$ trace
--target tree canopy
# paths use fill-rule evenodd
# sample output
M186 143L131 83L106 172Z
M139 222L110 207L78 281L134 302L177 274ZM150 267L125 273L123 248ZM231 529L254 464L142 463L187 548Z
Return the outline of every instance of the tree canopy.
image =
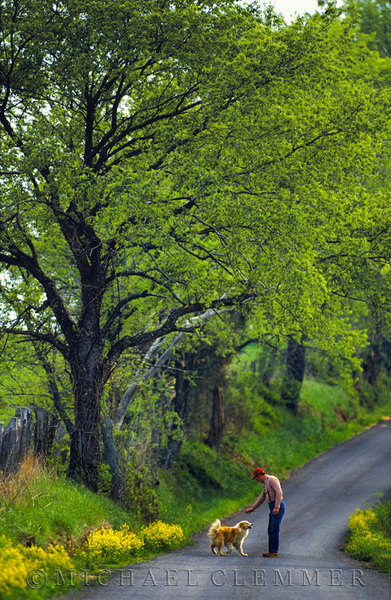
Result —
M272 327L293 333L311 330L322 336L325 316L341 312L338 296L344 290L347 268L329 260L337 243L339 253L365 250L365 241L355 223L365 220L368 202L360 183L373 169L388 99L373 83L368 72L357 78L356 71L367 55L366 46L357 42L357 28L350 16L343 19L331 4L321 13L287 25L270 11L262 12L230 0L122 0L64 0L55 4L46 0L1 0L0 127L2 196L0 209L1 325L3 333L41 342L54 348L69 365L74 395L70 474L94 487L100 460L101 393L124 350L144 347L166 334L195 329L186 319L208 310L253 303L259 307L259 332Z

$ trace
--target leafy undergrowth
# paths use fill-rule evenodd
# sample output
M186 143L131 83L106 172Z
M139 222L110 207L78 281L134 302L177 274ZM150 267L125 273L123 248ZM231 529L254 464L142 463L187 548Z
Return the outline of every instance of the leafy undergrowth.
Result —
M391 501L387 501L375 507L362 510L358 509L349 519L349 539L346 549L355 559L370 562L374 567L383 572L391 573Z

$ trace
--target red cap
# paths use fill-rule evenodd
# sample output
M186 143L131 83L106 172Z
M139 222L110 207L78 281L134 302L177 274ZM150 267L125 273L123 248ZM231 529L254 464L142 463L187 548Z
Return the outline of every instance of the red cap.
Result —
M252 479L254 479L259 475L264 475L266 474L264 470L262 468L258 467L253 470L253 475Z

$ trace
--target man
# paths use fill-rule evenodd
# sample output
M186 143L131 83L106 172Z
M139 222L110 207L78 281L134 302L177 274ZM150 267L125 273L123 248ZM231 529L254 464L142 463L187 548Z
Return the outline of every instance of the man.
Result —
M279 540L279 530L281 521L285 511L285 504L283 498L283 494L279 479L274 476L266 474L262 468L258 467L253 470L253 479L265 485L261 494L252 507L245 510L246 513L251 513L267 499L269 506L269 521L268 525L269 547L269 552L262 555L265 557L271 557L278 558Z

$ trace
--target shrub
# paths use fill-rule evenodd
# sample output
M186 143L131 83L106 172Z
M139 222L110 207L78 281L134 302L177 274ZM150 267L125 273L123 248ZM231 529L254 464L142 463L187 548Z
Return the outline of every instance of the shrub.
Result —
M382 522L379 516L385 512L383 507L387 504L391 505L391 501L374 509L358 510L350 517L349 522L350 532L349 541L346 549L351 553L353 557L359 560L368 561L372 562L376 567L385 572L391 572L391 538L387 536L382 527Z
M3 535L0 539L0 598L3 600L10 600L26 598L30 598L34 592L27 582L27 577L33 570L37 570L47 578L48 585L45 585L46 590L56 579L55 572L57 569L64 572L69 571L74 567L72 559L68 555L63 546L57 545L53 545L46 549L41 548L34 546L27 548L20 544L14 545L12 541L8 539Z
M86 540L77 556L84 560L87 566L92 566L98 564L118 564L127 560L132 556L138 556L141 552L144 546L144 541L137 535L129 530L128 525L123 525L119 530L115 530L109 527L103 527L89 533Z
M177 525L167 524L161 521L158 521L146 527L141 530L141 535L144 541L146 547L152 551L162 551L171 549L181 544L184 540L184 534L181 526Z
M137 519L148 523L155 521L158 516L159 512L156 489L159 482L152 472L152 469L145 465L144 467L138 466L129 462L127 466L127 470L125 479L126 485L125 505L128 512L134 515L136 515Z

